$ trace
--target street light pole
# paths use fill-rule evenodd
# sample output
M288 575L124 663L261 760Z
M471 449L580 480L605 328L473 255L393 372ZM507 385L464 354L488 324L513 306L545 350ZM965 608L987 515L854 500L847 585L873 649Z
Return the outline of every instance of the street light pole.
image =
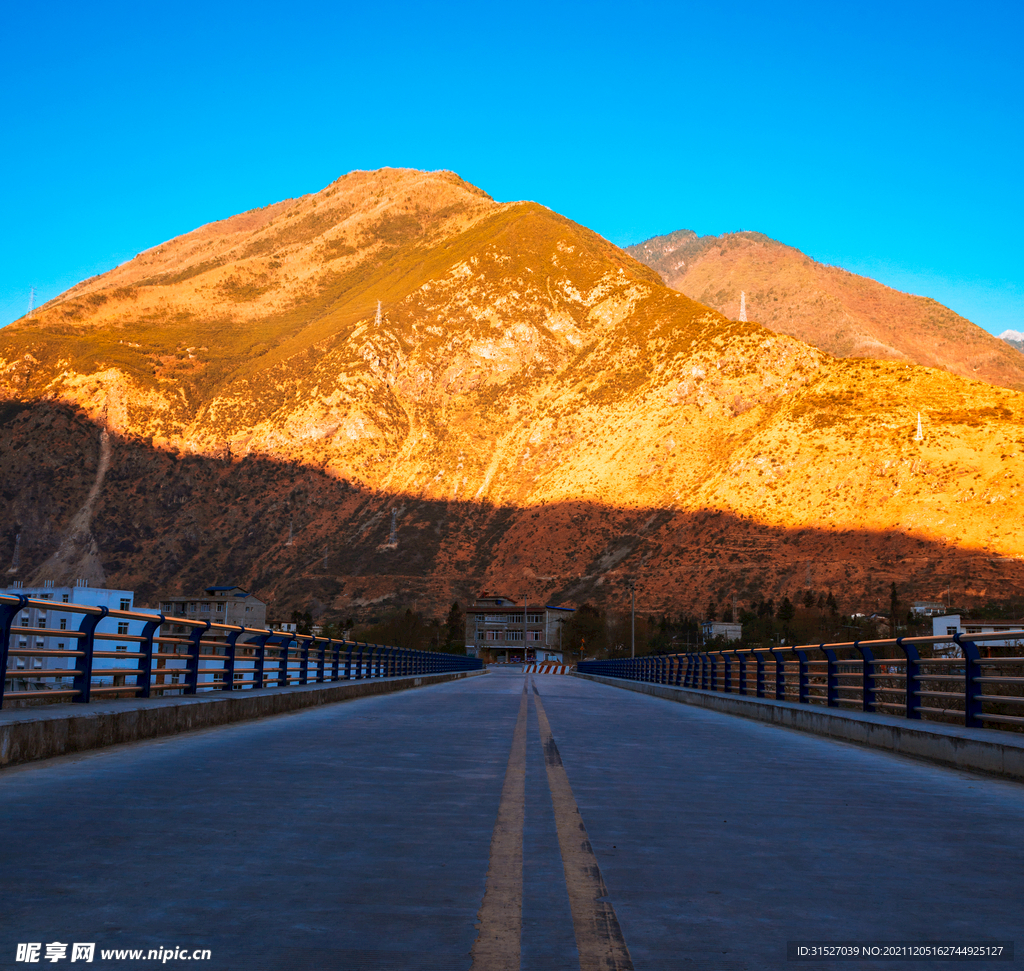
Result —
M631 658L635 658L635 579L631 578L628 583L631 593Z

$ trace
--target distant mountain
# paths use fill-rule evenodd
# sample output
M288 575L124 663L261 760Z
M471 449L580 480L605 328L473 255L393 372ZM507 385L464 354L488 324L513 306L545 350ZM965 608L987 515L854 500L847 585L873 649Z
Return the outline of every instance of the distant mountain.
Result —
M1024 354L1024 333L1012 330L1008 330L999 335L1000 339L1004 341Z
M893 581L904 599L936 599L949 583L961 603L1024 583L1024 491L1019 456L1024 435L1024 394L895 361L836 360L798 339L732 319L722 314L666 286L657 273L591 231L533 202L499 203L450 172L351 172L320 192L204 226L81 284L0 332L0 569L9 567L19 534L20 579L88 579L135 589L142 603L230 578L271 601L279 616L315 601L345 616L411 603L439 612L486 589L548 602L626 604L626 578L637 577L642 610L702 612L711 597L742 602L833 589L846 610L887 599ZM775 252L759 238L704 247L704 255ZM751 289L751 315L768 302Z
M779 333L789 334L840 358L859 357L913 362L1003 387L1024 390L1024 359L1013 341L1000 340L933 299L901 293L876 281L814 261L800 251L754 231L700 237L690 230L681 230L626 248L631 255L657 271L670 286L734 319L740 314L741 291L745 293L747 317Z

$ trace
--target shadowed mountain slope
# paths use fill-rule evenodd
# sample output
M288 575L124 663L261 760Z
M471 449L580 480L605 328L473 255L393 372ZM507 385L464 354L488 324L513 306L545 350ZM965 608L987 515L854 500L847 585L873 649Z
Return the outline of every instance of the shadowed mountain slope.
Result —
M643 576L651 605L697 609L710 593L773 596L840 583L849 597L872 596L880 574L906 569L924 598L959 576L964 590L996 596L999 577L1019 571L1024 543L1022 394L894 361L839 361L789 336L727 318L664 285L656 273L592 232L534 203L499 204L451 174L385 170L350 174L318 194L201 228L82 285L0 333L0 395L9 402L0 437L8 509L0 555L9 556L21 529L23 575L59 579L82 575L147 590L191 591L228 573L290 608L312 595L338 606L406 598L433 604L487 587L576 600L617 594L626 574ZM397 525L398 547L387 544L392 515ZM923 414L924 441L914 441L918 411Z
M758 233L747 232L701 237L685 229L626 248L627 252L654 269L672 287L732 318L739 317L741 291L745 292L747 316L777 332L794 336L837 357L862 357L910 362L943 369L958 375L1024 391L1024 354L932 299L899 292L873 280L812 260L801 252Z

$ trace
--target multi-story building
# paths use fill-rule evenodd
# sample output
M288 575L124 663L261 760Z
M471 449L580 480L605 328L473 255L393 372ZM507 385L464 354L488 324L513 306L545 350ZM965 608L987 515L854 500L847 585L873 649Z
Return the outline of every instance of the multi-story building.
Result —
M55 607L46 608L39 606L26 607L15 619L9 646L10 651L25 650L59 651L75 649L77 639L69 635L79 628L83 615L61 610L60 605L65 604L106 607L110 610L130 611L134 609L134 591L89 586L87 580L77 580L74 586L55 586L50 580L40 586L24 587L19 581L0 590L6 596L24 595L35 600L51 601ZM37 657L9 654L7 668L13 681L12 690L42 690L68 686L56 678L33 676L34 672L74 669L73 658L54 656ZM119 635L138 636L142 634L144 622L108 617L100 621L96 628L96 635ZM135 651L135 643L126 638L123 644L115 638L103 638L96 640L96 651ZM96 658L93 665L94 673L109 668L126 666L115 658ZM35 633L20 633L19 628L35 629ZM98 684L111 683L100 678Z
M166 615L215 623L261 629L266 627L266 604L238 586L212 586L205 588L203 595L186 598L177 597L160 600L160 611ZM191 629L183 625L169 625L175 628L175 633L185 633ZM219 639L215 631L206 639Z
M561 626L573 613L573 609L546 605L517 605L515 601L503 596L489 595L476 600L466 611L466 646L468 655L481 657L484 661L561 661L563 657L561 645Z

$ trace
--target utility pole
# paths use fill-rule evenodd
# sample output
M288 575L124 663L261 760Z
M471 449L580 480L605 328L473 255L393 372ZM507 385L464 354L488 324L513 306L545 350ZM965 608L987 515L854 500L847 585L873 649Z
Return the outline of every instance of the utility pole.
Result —
M631 594L631 658L635 657L635 578L629 578L627 581Z
M739 318L739 322L746 322L747 320L745 301L745 292L741 291L740 313Z

